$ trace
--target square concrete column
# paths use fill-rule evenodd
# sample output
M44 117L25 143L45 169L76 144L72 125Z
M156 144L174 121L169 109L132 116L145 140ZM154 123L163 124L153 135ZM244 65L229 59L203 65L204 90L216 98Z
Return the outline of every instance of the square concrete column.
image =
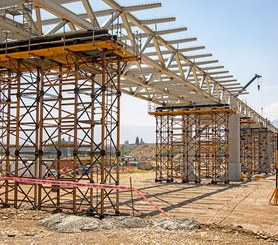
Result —
M241 178L241 173L240 152L240 118L239 114L231 114L229 118L229 126L228 124L229 130L229 136L228 143L229 151L228 168L228 172L229 180L232 181L239 181Z

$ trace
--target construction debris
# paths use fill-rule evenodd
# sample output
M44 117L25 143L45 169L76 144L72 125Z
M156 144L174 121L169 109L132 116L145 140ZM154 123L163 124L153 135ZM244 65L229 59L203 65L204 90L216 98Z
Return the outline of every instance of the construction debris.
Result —
M50 215L44 219L38 222L38 224L46 227L51 230L64 233L79 233L83 231L102 230L109 230L121 228L123 229L153 227L154 229L175 230L190 230L195 229L199 227L199 223L193 219L179 218L163 218L145 219L137 217L123 216L110 216L103 219L93 218L95 217L82 216L70 215L62 213L57 213Z

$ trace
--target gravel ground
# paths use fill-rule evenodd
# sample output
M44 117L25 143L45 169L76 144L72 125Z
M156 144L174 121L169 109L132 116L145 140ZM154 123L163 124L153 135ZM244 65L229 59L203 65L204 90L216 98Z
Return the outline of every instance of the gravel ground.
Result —
M57 244L98 244L137 244L239 244L278 244L277 207L268 204L275 184L273 176L263 180L237 184L212 186L206 185L154 184L153 172L140 173L122 174L122 185L129 186L130 174L133 180L133 185L140 190L157 205L176 219L169 219L165 218L151 207L139 198L135 196L135 215L143 218L126 216L110 217L101 220L84 216L75 216L64 213L51 213L51 210L45 211L35 211L26 206L20 206L20 209L8 208L0 208L0 244L29 244L44 244L48 245ZM120 207L123 214L131 214L131 208L124 205ZM121 193L122 202L130 200L130 193Z
M256 233L246 230L239 226L235 227L231 226L206 225L200 224L191 219L187 219L147 218L145 219L133 217L111 217L100 220L90 217L69 215L61 213L51 214L47 212L22 209L17 210L12 208L2 208L0 211L0 233L1 237L0 244L45 244L49 245L56 244L117 244L278 244L278 236L272 236L262 233Z

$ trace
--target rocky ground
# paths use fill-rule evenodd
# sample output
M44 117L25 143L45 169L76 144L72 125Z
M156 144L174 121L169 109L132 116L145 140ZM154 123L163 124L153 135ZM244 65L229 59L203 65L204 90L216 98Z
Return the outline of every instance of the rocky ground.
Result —
M107 217L101 220L92 217L80 216L74 216L69 213L52 213L51 210L43 211L29 210L29 206L22 206L18 209L0 207L0 244L80 244L182 244L278 244L278 223L277 215L278 207L269 204L269 199L274 189L275 184L273 176L248 182L212 185L204 184L199 185L174 183L154 183L154 172L141 172L121 174L121 185L128 186L132 176L133 186L137 188L148 198L165 211L169 213L174 219L167 219L150 205L143 201L141 197L134 195L135 216ZM121 212L128 215L132 215L130 192L122 192L120 196L121 204Z
M2 208L0 211L0 233L1 237L0 244L104 244L278 244L278 236L255 232L248 231L239 226L221 226L213 224L207 225L198 224L194 219L170 219L161 217L157 218L119 217L111 217L100 220L92 217L80 216L75 216L67 214L50 214L49 212L24 209Z

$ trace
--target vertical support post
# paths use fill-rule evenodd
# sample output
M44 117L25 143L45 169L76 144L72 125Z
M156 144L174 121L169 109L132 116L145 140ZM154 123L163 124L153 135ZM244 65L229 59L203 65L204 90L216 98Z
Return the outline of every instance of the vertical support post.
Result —
M35 138L35 142L37 149L34 150L38 152L39 140L39 122L40 120L39 115L38 111L39 113L40 99L39 101L40 95L40 82L41 76L40 69L38 66L36 72L37 72L36 77L36 121ZM38 155L35 155L35 169L34 167L35 174L35 178L39 178L39 160ZM35 185L34 194L34 204L37 208L39 204L38 199L38 185Z
M73 56L74 62L74 77L75 81L74 88L74 131L74 138L73 157L73 161L74 179L72 180L76 181L76 171L75 171L78 159L78 141L77 143L78 135L78 122L77 124L78 118L78 101L79 89L78 85L79 77L79 71L78 58L76 55L74 58ZM76 187L73 187L73 213L76 213L77 211L77 207L76 200L77 202L76 191Z
M15 173L14 173L17 178L18 174L19 157L20 143L20 110L21 90L21 62L19 59L17 62L17 76L16 74L17 82L17 92L16 115L16 126L15 153ZM18 182L15 182L14 195L14 208L18 208L18 203L17 205L18 197Z
M231 116L227 113L224 113L224 120L222 134L224 136L222 140L223 144L222 151L222 155L224 155L224 176L224 181L225 183L229 183L229 175L228 177L229 169L228 163L229 151L229 141L228 143L229 137L229 116ZM239 163L240 161L240 142L239 144ZM240 120L239 122L239 140L240 138Z
M59 65L58 84L58 109L58 137L57 156L57 167L56 165L58 172L58 179L60 179L61 160L62 154L61 144L62 130L62 88L63 84L62 82L63 78L62 71L62 65ZM60 204L60 200L61 190L59 187L57 190L57 201L56 203L59 210Z
M186 125L187 127L186 120L186 116L184 115L182 115L182 183L184 183L186 179L186 173L187 155L187 150L186 150L188 146L187 141L188 137L187 130Z
M218 145L217 138L218 140L217 129L216 115L217 116L214 112L212 115L212 132L213 148L213 154L214 158L213 161L213 165L212 169L213 169L212 179L212 183L216 184L217 182L217 178L219 166L218 157L218 152L217 150L219 146Z
M133 216L134 218L134 205L133 192L132 179L130 176L130 185L131 199L132 210Z
M194 172L195 178L195 183L200 183L201 181L201 155L202 146L201 141L201 120L202 116L197 114L191 115L193 116L187 115L191 117L190 132L190 157L189 162L190 160L190 164L194 166L195 174ZM193 131L195 125L195 133L194 135Z
M168 116L168 142L167 163L167 182L173 182L173 153L174 155L173 148L173 123L175 116Z
M101 98L102 96L101 113L101 179L100 183L103 184L105 183L105 174L106 154L105 135L106 130L105 125L106 100L106 56L105 52L102 52L102 77L101 82L102 86L101 89L102 93ZM101 189L100 194L100 216L103 217L104 215L104 189Z
M41 57L40 72L40 76L39 87L37 87L37 90L39 94L39 107L37 112L38 118L39 116L39 121L36 122L40 125L38 125L39 134L38 139L38 146L37 144L38 150L38 157L39 161L38 172L38 178L41 179L43 178L42 168L43 168L43 142L43 130L44 132L43 123L44 125L43 118L43 110L44 90L44 80L45 66L44 61L45 63L44 57ZM42 199L42 185L38 185L38 209L41 209Z
M229 180L232 181L239 181L241 177L241 173L240 154L240 118L239 114L231 114L229 117L228 127L229 129L229 141L228 139L229 145L228 144L229 150L229 155L228 166Z
M95 149L94 139L93 141L95 134L94 130L95 128L95 107L94 103L95 89L95 77L96 76L92 75L90 81L91 79L91 117L90 132L90 136L92 141L90 151L91 151L90 158L90 167L91 165L90 172L90 182L93 183L94 181L93 165L95 161L95 157L94 153ZM94 191L93 188L90 188L90 208L92 209L94 205L93 204L94 201L93 198ZM96 191L96 196L97 194L97 189ZM96 175L98 176L97 172ZM98 181L97 179L96 181Z
M166 170L165 168L166 172L166 177L168 183L170 179L171 158L171 152L172 144L170 130L171 130L170 127L171 123L170 120L171 118L168 114L167 116L166 127L167 127L166 131L167 137L166 135L167 139L166 137L167 142L166 145L167 153Z
M162 121L158 119L160 118L159 116L155 116L156 122L156 175L155 182L157 182L159 178L160 179L161 179L161 175L159 170L160 163L159 162L160 159L159 154L159 140L160 132L159 121Z
M120 92L121 86L121 81L120 79L121 75L121 71L120 62L118 59L117 66L117 89L116 93L117 99L117 131L116 135L117 139L116 148L117 146L116 153L116 185L119 185L120 178L119 176L120 168L119 170L120 164L120 123L120 104L121 90ZM120 213L119 208L119 190L116 190L116 214L118 214Z
M11 140L10 142L11 133L10 135L11 129L11 81L11 71L9 71L8 76L8 95L7 115L7 126L6 149L6 164L5 168L6 172L5 175L8 176L9 176L10 161L10 146ZM9 202L9 182L7 181L5 181L5 206L7 206L9 205L8 200ZM4 120L4 117L1 119Z
M271 132L267 130L266 133L266 148L268 148L264 150L266 150L266 173L270 173L271 171L272 155L271 157L272 153L271 155L272 150L271 141Z

